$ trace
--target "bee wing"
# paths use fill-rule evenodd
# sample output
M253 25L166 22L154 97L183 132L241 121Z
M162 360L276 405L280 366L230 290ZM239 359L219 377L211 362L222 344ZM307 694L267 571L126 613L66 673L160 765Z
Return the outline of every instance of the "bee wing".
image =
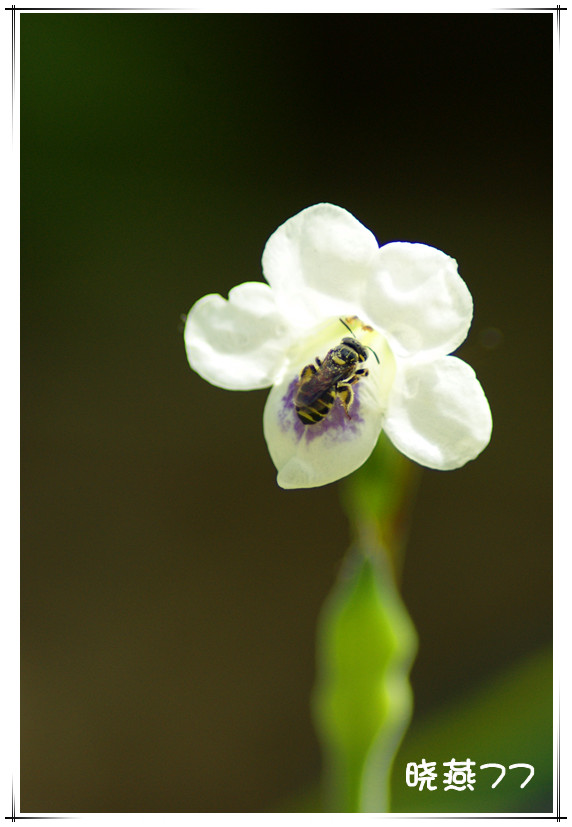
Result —
M332 371L324 367L317 371L314 369L311 373L309 369L315 367L309 364L301 373L300 381L295 401L296 405L306 406L310 406L328 390L335 394L334 386L336 379Z

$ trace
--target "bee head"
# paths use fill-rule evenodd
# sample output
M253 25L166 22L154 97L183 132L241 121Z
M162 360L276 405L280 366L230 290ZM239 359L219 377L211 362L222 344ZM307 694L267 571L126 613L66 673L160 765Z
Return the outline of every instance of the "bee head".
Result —
M340 318L340 322L347 328L352 335L353 338L345 337L342 341L343 344L353 349L358 356L358 361L364 361L367 357L366 349L370 350L374 355L378 364L380 363L377 355L373 349L367 345L362 345L357 338L349 326L344 320Z
M364 361L367 357L367 352L364 346L355 338L346 337L342 340L342 344L344 356L348 362L359 361Z

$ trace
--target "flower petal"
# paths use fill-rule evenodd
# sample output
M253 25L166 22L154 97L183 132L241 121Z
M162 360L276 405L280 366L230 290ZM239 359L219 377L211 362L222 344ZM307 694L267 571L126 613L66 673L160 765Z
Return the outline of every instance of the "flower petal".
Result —
M488 402L472 368L460 359L449 355L431 362L401 363L393 385L384 430L397 448L411 459L427 467L442 470L449 470L460 467L477 456L489 443L492 427L492 419Z
M294 407L294 399L299 383L299 373L290 373L271 390L265 407L263 425L269 452L278 471L277 483L284 488L306 488L324 485L346 476L362 465L372 452L381 431L384 413L395 369L392 355L388 348L383 355L380 367L368 359L369 373L353 385L354 398L349 410L351 420L347 417L339 397L335 401L332 409L322 421L311 425L305 425L299 420Z
M288 220L275 231L266 244L262 258L262 265L265 278L276 292L288 315L293 317L295 324L304 325L329 316L343 313L359 313L365 282L372 274L379 248L374 235L346 210L330 204L323 203L307 208Z
M456 261L438 249L422 244L403 242L393 242L380 247L376 272L369 285L365 302L373 324L379 326L390 338L395 352L404 355L421 352L443 355L451 353L465 339L472 320L473 308L472 297L465 283L458 274Z
M282 365L289 340L289 326L277 308L271 288L264 283L249 282L237 286L230 291L228 301L217 294L209 294L197 301L190 311L185 325L185 341L188 359L192 368L211 384L230 390L248 390L262 388L272 385Z

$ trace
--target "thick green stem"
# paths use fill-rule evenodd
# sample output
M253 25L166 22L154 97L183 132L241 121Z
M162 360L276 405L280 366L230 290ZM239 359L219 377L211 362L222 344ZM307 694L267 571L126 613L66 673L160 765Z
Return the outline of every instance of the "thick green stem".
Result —
M318 680L314 697L315 720L322 741L325 764L325 809L338 812L389 812L389 781L393 759L411 715L412 695L407 676L416 650L415 631L399 595L395 574L398 568L412 496L415 487L413 466L395 452L390 443L382 443L365 467L347 481L344 498L355 540L322 614L318 637Z

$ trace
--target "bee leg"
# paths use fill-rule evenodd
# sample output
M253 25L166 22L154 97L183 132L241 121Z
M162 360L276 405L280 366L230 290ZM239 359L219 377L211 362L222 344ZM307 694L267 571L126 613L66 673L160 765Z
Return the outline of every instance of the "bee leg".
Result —
M353 380L349 380L349 382L340 384L337 387L337 395L341 402L344 408L345 414L348 419L352 419L349 413L349 408L353 400L354 395L350 383Z
M345 380L344 379L344 384L349 386L357 383L360 379L366 377L369 372L366 368L357 370L353 376Z
M369 370L366 368L358 368L352 377L345 381L349 384L355 384L360 379L365 377L369 374Z

